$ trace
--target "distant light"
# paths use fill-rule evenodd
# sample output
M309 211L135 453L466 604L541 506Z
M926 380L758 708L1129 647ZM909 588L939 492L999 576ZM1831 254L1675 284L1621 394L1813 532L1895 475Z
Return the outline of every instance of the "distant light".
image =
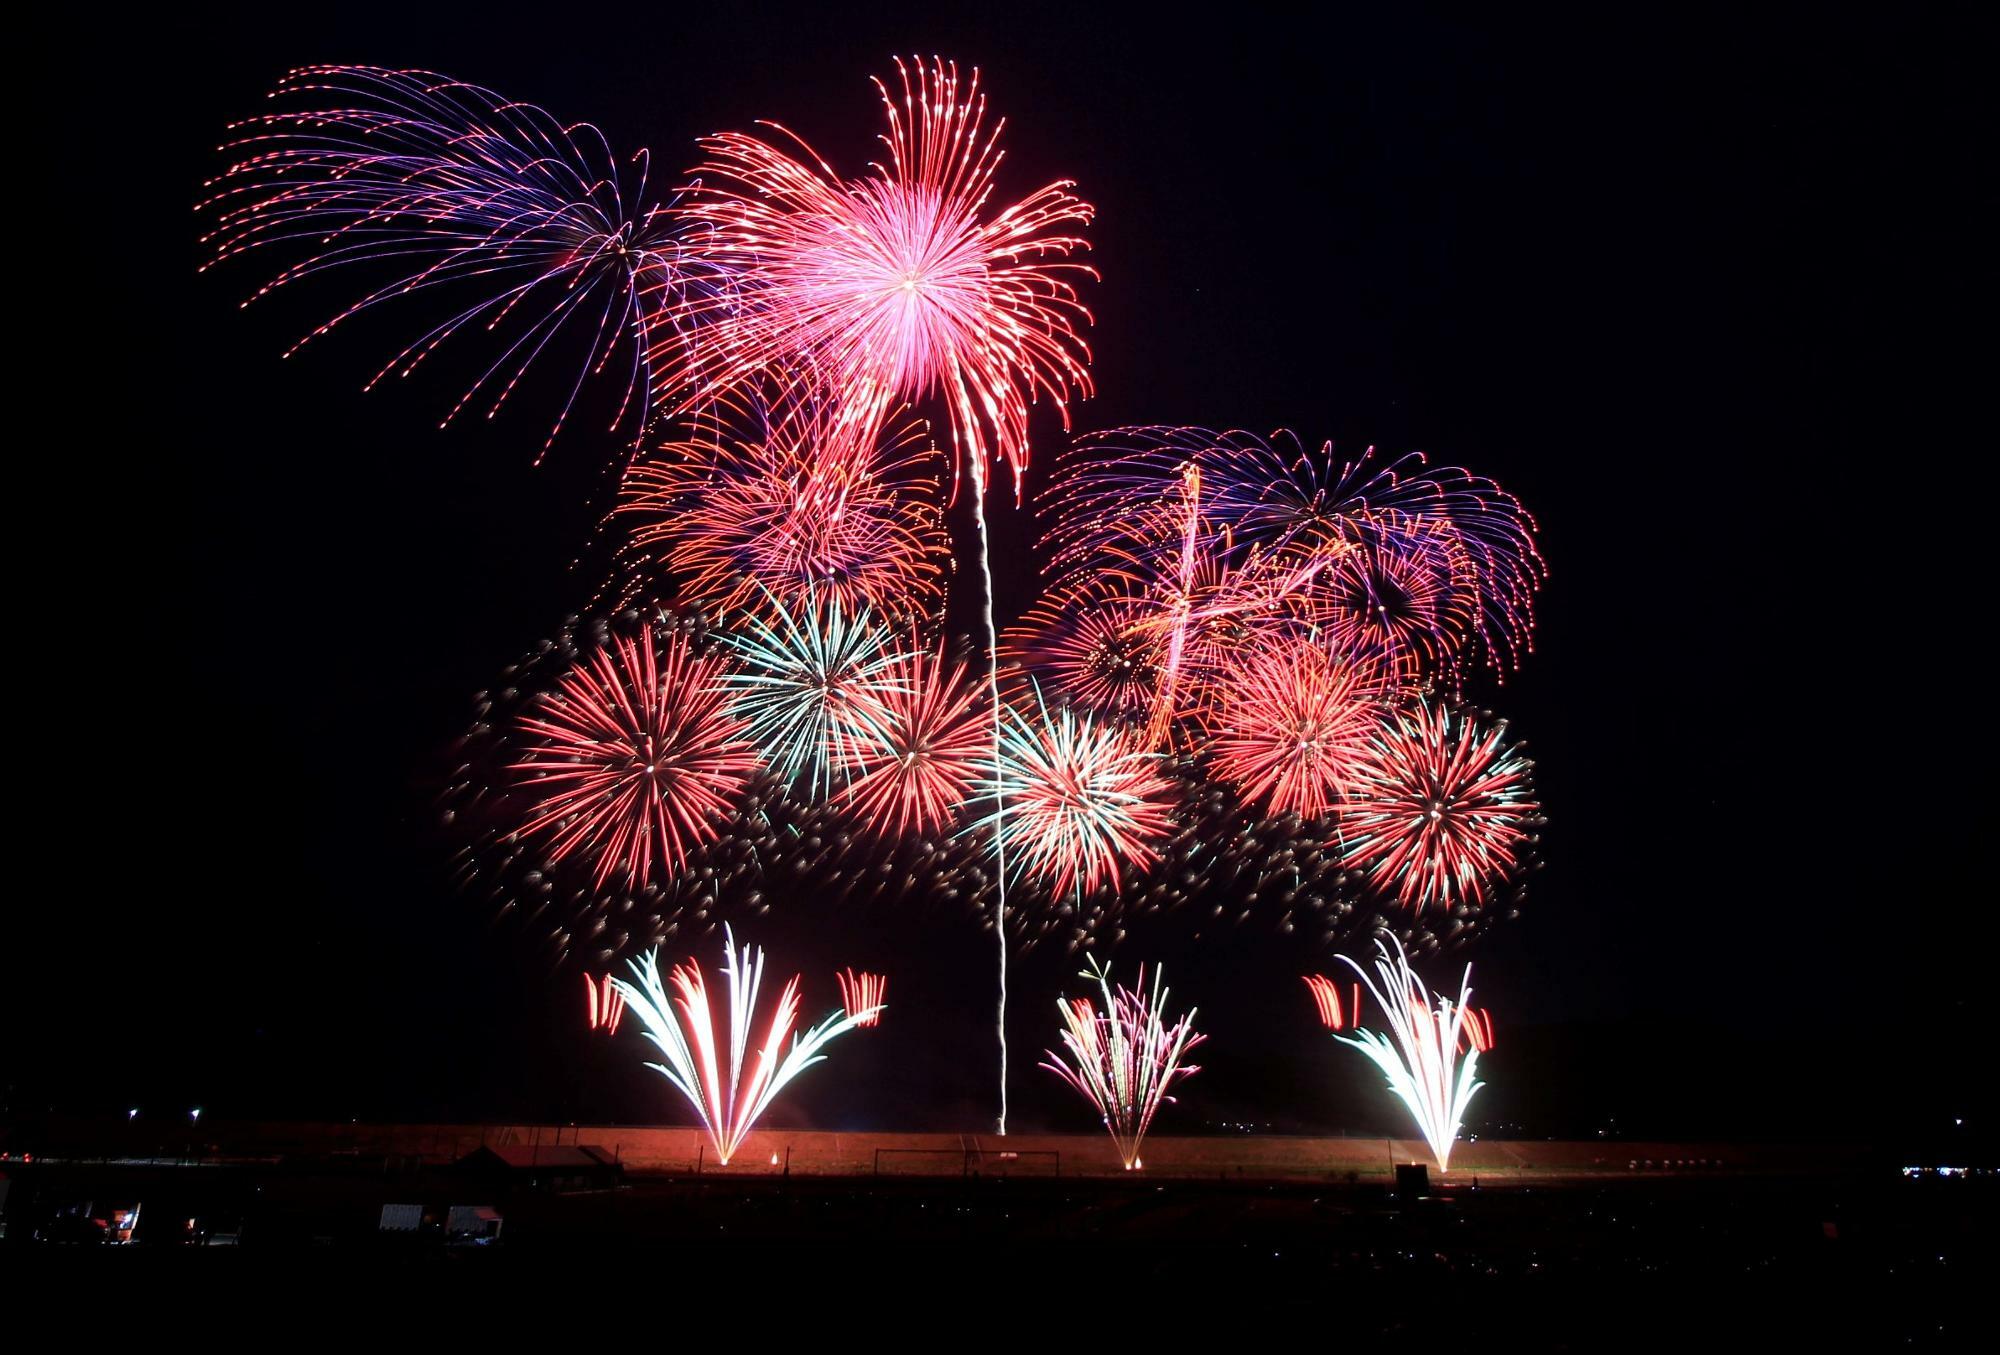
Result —
M132 1108L128 1110L128 1121L135 1119L139 1112L137 1108Z
M191 1108L190 1115L191 1121L198 1121L202 1112L200 1107Z

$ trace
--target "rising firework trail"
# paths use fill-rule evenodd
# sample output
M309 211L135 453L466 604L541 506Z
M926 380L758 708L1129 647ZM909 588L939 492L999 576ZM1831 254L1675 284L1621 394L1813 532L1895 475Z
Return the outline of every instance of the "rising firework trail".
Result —
M1364 1052L1386 1076L1390 1090L1406 1105L1431 1149L1440 1171L1448 1171L1449 1157L1470 1100L1483 1084L1475 1079L1480 1046L1476 1041L1461 1053L1467 1026L1478 1020L1468 1011L1470 966L1465 967L1457 1000L1432 995L1410 966L1401 942L1395 941L1395 954L1378 938L1374 977L1349 957L1339 957L1357 973L1382 1010L1394 1039L1364 1028L1352 1037L1336 1034L1335 1038Z
M1096 980L1103 1003L1101 1011L1089 997L1057 1001L1064 1027L1060 1039L1069 1056L1046 1050L1043 1065L1078 1091L1098 1110L1127 1171L1142 1168L1141 1143L1160 1105L1172 1102L1171 1086L1200 1070L1183 1062L1186 1053L1206 1038L1193 1032L1195 1008L1170 1026L1164 1017L1169 993L1162 986L1163 973L1156 970L1149 991L1143 966L1136 987L1112 986L1108 971L1093 962L1085 976Z
M822 1051L834 1038L879 1014L880 1006L836 1012L802 1033L793 1033L800 1005L798 976L787 982L755 1047L749 1046L763 969L762 950L746 944L739 954L729 929L725 927L724 975L727 989L727 1033L717 1031L706 981L698 965L691 960L675 967L670 973L671 996L659 973L657 950L631 964L636 981L612 980L667 1062L646 1065L663 1075L695 1108L723 1164L727 1164L747 1134L781 1090L808 1067L825 1059Z

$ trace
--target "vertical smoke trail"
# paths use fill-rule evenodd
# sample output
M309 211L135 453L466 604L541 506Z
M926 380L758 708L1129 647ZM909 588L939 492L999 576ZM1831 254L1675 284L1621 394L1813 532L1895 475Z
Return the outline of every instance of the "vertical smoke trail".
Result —
M988 673L992 707L994 787L994 827L997 884L996 933L998 948L999 992L996 1022L1000 1049L1000 1104L998 1134L1006 1134L1008 1055L1005 1027L1007 997L1007 943L1005 934L1006 870L1003 824L1005 806L1001 758L1001 726L1002 708L997 669L997 636L993 608L994 595L984 497L986 467L980 459L973 458L971 473L974 495L974 510L979 538L981 571L984 587L983 605L988 645Z

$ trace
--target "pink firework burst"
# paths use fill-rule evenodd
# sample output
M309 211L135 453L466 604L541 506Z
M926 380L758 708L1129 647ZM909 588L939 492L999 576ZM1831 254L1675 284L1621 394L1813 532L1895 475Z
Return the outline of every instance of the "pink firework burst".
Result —
M794 144L786 147L740 132L709 136L684 212L710 228L703 251L737 280L730 296L698 307L710 321L696 346L671 335L657 365L701 391L728 389L774 364L805 367L849 402L847 426L865 443L899 403L941 393L958 447L979 476L990 458L1005 459L1019 474L1029 458L1028 410L1043 395L1056 404L1067 430L1069 393L1089 394L1088 351L1077 330L1091 318L1078 299L1074 280L1095 272L1070 258L1087 246L1079 234L1094 210L1060 180L997 212L991 208L1001 122L988 127L977 70L963 83L954 63L897 60L901 97L876 80L888 118L888 160L862 179L844 180L799 137L776 124L764 124Z
M1038 702L1035 715L1013 716L1004 723L998 763L1006 810L983 821L1003 840L1006 859L1014 871L1043 885L1052 896L1090 894L1105 886L1117 889L1122 866L1146 866L1159 859L1159 848L1170 827L1172 790L1158 769L1159 757L1141 746L1124 730L1065 707L1053 713Z
M875 693L857 720L860 732L854 743L858 772L838 798L876 832L888 838L912 831L929 834L943 830L976 790L983 760L991 761L990 731L980 692L968 682L965 665L936 652L916 652L898 664L898 680Z
M719 411L727 426L666 444L627 471L616 511L633 521L632 545L663 557L691 599L719 614L758 606L769 598L796 609L812 596L850 612L868 611L883 618L922 610L941 599L947 548L942 519L939 461L918 424L892 429L865 447L844 446L825 405L784 390L734 411Z
M1517 746L1504 743L1505 722L1484 729L1468 715L1439 704L1420 703L1383 723L1374 737L1373 753L1340 809L1339 824L1347 866L1363 871L1377 888L1416 911L1482 903L1520 866L1539 820L1531 783L1531 764Z
M1237 785L1248 802L1261 803L1272 816L1294 811L1308 818L1327 812L1343 799L1369 759L1373 738L1384 716L1387 690L1377 666L1329 652L1307 640L1294 638L1272 649L1241 656L1229 678L1216 684L1214 754L1219 774Z
M510 766L539 801L522 832L547 835L553 859L584 853L595 858L598 885L620 870L642 887L658 871L674 870L692 848L716 838L729 805L760 767L753 746L741 737L747 725L730 713L730 696L720 681L724 666L720 656L695 656L678 633L656 642L651 626L642 626L637 637L617 637L568 672L520 721L525 743L520 760Z

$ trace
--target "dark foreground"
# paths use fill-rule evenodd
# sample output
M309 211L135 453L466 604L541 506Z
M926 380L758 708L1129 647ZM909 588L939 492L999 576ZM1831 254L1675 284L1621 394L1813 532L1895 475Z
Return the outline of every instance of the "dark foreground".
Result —
M616 1189L566 1193L400 1174L384 1164L318 1167L10 1164L13 1201L0 1266L224 1282L273 1275L398 1274L449 1288L585 1275L614 1294L624 1272L729 1305L784 1294L836 1314L947 1300L1022 1319L1030 1306L1166 1317L1210 1309L1248 1319L1267 1306L1310 1305L1314 1329L1347 1345L1417 1337L1541 1349L1627 1349L1776 1340L1786 1348L1876 1349L1973 1347L1972 1296L1998 1256L1991 1233L1995 1178L1913 1179L1878 1167L1831 1175L1646 1177L1564 1185L1443 1186L1418 1199L1379 1185L1003 1178L893 1179L633 1177ZM498 1238L479 1245L449 1243L439 1210L412 1232L381 1232L377 1199L486 1189L503 1221ZM148 1198L133 1246L107 1246L62 1225L61 1203L88 1193L100 1214L107 1199Z

